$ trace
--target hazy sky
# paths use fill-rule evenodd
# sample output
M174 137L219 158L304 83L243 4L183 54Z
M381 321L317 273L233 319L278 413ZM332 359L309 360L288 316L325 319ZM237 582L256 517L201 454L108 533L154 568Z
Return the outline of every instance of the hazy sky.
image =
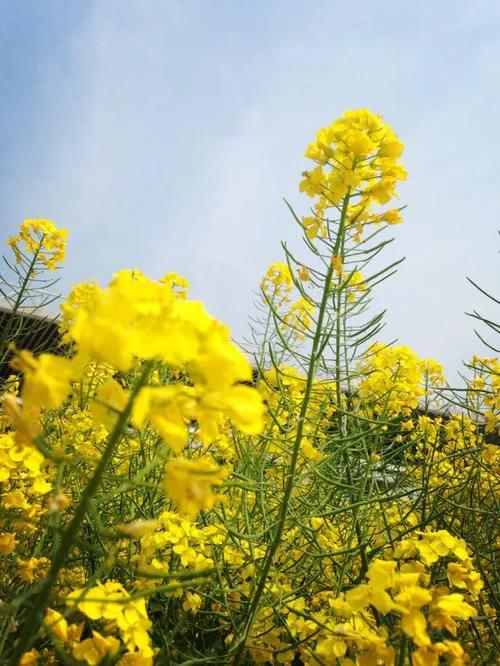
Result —
M306 163L301 154L316 132L347 109L365 106L383 114L405 142L404 161L411 176L400 189L406 223L393 229L396 239L387 260L406 255L398 276L381 288L377 301L390 310L384 339L398 338L422 355L441 359L450 374L479 347L464 311L476 308L489 310L482 297L464 280L467 274L498 295L500 207L498 155L500 146L500 2L482 0L420 3L401 1L308 1L70 0L0 0L0 79L2 106L0 130L0 214L2 238L13 232L24 217L46 217L69 229L69 253L62 286L93 277L103 283L119 268L135 266L155 278L173 269L190 279L193 296L201 298L212 313L230 324L236 337L245 333L255 288L268 263L281 259L280 239L297 246L297 230L281 198L289 199L299 213L306 213L309 201L298 193L298 180Z

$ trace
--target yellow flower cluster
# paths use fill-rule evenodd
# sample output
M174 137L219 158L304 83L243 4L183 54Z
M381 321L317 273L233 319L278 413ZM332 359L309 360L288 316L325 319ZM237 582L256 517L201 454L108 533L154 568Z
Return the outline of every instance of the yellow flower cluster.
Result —
M117 630L129 654L135 658L135 663L152 664L152 658L154 654L149 633L151 625L143 598L133 599L120 583L111 580L104 583L98 583L95 587L77 590L68 595L66 603L70 608L76 607L92 621L103 621L109 631ZM115 655L121 646L116 639L110 636L105 638L95 631L93 637L71 647L75 658L86 660L89 665L100 663L103 655L109 654ZM121 664L132 663L130 656L121 660ZM100 658L95 661L96 653Z
M259 385L259 390L267 405L272 417L267 429L269 439L267 451L281 461L286 460L298 427L301 401L306 387L306 379L304 375L292 367L284 365L265 372L263 380ZM333 411L332 401L333 387L330 382L316 380L313 385L309 419L303 426L304 434L301 445L299 464L303 464L309 461L318 461L322 458L321 449L325 444L324 432L330 427Z
M156 584L173 570L186 568L198 571L211 569L214 564L212 557L214 544L221 544L224 540L224 532L213 525L199 527L191 520L171 511L165 511L159 515L154 524L146 525L142 528L145 533L140 536L140 550L136 557L138 569L138 576L144 576L145 580L141 582L141 587L149 587ZM171 594L182 594L182 587Z
M31 446L27 446L23 444L17 444L12 433L0 434L0 483L5 484L9 482L13 488L26 481L34 492L45 493L51 489L51 485L47 482L46 473L43 469L46 465L44 457L40 452Z
M269 266L261 281L261 289L271 298L275 297L280 303L283 299L287 299L288 295L293 287L293 283L289 267L288 265L282 262L275 262Z
M466 404L474 411L480 411L484 414L486 433L496 434L500 434L500 362L498 358L492 357L480 357L474 356L468 366L474 370L474 377L469 384Z
M28 352L21 352L16 359L16 367L24 372L25 379L22 391L23 408L27 420L35 421L42 408L58 408L70 394L72 382L81 377L89 363L103 363L121 371L127 371L140 360L161 361L170 366L183 366L192 378L193 386L178 385L143 388L134 405L133 421L139 427L150 420L176 452L180 451L187 440L187 423L196 418L205 439L211 440L217 436L224 417L230 416L244 432L257 433L262 427L263 407L256 391L237 382L251 379L251 367L243 354L230 340L228 329L208 315L199 302L189 301L174 291L174 281L155 282L136 271L122 271L116 275L107 289L91 289L84 292L87 296L72 312L66 337L76 344L76 354L70 359L49 354L42 354L35 358ZM108 405L115 414L124 408L129 397L116 381L110 380L100 388L97 400L102 405ZM111 422L100 409L100 422L111 427ZM69 308L65 308L67 322ZM71 309L75 300L71 296Z
M396 416L408 416L418 407L419 402L426 393L426 382L429 389L433 386L441 386L444 382L441 366L436 361L426 360L421 360L413 350L406 346L387 346L377 342L371 346L359 366L359 372L362 378L356 391L359 397L374 414L384 413L387 418L392 418Z
M423 666L427 664L438 665L440 656L448 656L455 666L466 664L467 657L459 642L455 640L459 623L477 615L477 610L464 598L464 592L469 595L469 600L475 600L482 588L481 577L474 570L464 542L443 530L435 533L430 532L400 541L396 550L386 552L392 559L374 559L368 566L366 581L341 594L323 591L306 596L295 597L292 590L284 586L276 586L268 592L281 597L280 614L286 621L286 626L280 626L275 621L276 607L263 607L260 611L248 642L248 649L255 664L269 663L269 653L280 655L279 663L290 664L294 662L296 651L289 644L290 638L297 642L302 664L340 664L344 666L376 664L390 666L394 665L395 651L392 642L399 641L399 631L413 642L412 662ZM447 560L446 575L450 588L435 583L434 578L438 570L436 564ZM459 588L463 592L454 592L452 588Z
M416 478L426 477L430 486L434 492L438 491L442 496L450 499L454 496L456 502L461 495L476 495L478 503L491 505L495 502L491 489L496 488L500 467L500 453L494 444L488 444L472 419L464 414L457 414L445 419L419 416L413 426L410 438L416 445L412 456L414 460L412 471Z
M70 341L69 331L70 327L73 323L79 308L86 303L90 302L93 296L99 292L99 288L97 284L87 282L83 282L73 286L69 294L60 306L61 317L59 324L60 330L62 334L64 343Z
M57 450L58 442L64 442L65 446L65 453L69 455L76 454L84 460L86 459L93 462L99 455L103 445L109 434L109 430L102 426L94 414L101 407L94 399L90 405L90 410L85 409L81 409L73 405L69 407L64 420L54 440L54 446Z
M347 219L348 224L356 228L358 241L364 225L371 223L395 224L402 221L399 209L392 209L379 213L371 212L374 205L387 204L396 193L396 181L406 179L406 172L398 160L403 150L403 145L388 124L379 116L366 109L359 109L348 112L328 126L319 130L315 142L308 146L305 156L317 164L316 168L304 172L304 178L300 184L300 190L315 199L313 217L304 217L303 224L309 239L319 235L326 236L325 217L329 209L336 208L348 193L354 201L349 208Z
M11 555L15 550L18 543L16 539L21 534L32 533L37 527L38 522L45 512L43 501L52 488L53 472L40 452L31 446L22 443L18 443L11 432L0 434L0 510L3 517L0 527L0 552L4 555ZM16 561L19 571L19 575L25 580L33 579L33 572L36 568L36 561L29 558L25 561L19 557ZM32 561L33 566L26 564Z
M59 265L63 263L66 255L66 247L67 231L64 229L58 229L51 221L43 219L26 219L21 225L18 235L11 237L8 242L14 252L17 264L21 262L25 254L33 254L38 262L42 264L49 270L54 271Z

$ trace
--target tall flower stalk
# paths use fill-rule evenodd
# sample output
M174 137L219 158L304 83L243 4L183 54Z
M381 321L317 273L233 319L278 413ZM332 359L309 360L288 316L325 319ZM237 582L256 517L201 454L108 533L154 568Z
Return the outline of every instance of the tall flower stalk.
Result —
M366 571L368 564L363 545L363 536L356 505L363 493L353 483L348 445L349 439L345 398L346 387L350 387L356 374L353 364L366 344L380 328L381 315L376 315L359 325L352 323L365 312L371 285L386 278L399 262L378 271L369 278L361 273L389 241L384 241L367 248L363 246L363 235L372 238L378 234L371 232L372 227L398 223L402 220L399 207L376 211L377 205L388 204L394 195L397 181L406 178L406 173L398 160L403 146L391 129L381 118L366 110L346 112L342 118L318 132L316 141L307 148L306 155L318 165L305 173L299 189L313 198L312 215L301 220L292 212L303 231L303 237L317 264L301 263L284 247L287 264L281 269L282 279L274 279L275 284L295 284L302 299L314 313L297 344L296 326L286 335L286 321L274 299L269 299L264 281L264 295L279 335L274 336L275 348L269 348L269 359L290 358L305 374L288 466L284 475L284 487L274 529L270 533L270 539L253 594L248 604L235 645L234 664L239 662L267 583L269 574L284 532L295 482L298 456L311 421L310 405L315 383L322 380L332 382L334 408L336 416L336 444L343 452L343 463L352 506L353 524ZM282 366L273 362L275 375L286 374ZM267 329L263 344L268 344Z

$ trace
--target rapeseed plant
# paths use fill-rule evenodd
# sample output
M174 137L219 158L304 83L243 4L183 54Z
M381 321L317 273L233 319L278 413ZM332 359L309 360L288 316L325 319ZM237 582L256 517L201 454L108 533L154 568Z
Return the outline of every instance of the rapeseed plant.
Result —
M304 172L299 189L312 199L311 214L302 218L290 209L302 235L308 256L297 258L284 245L284 259L271 265L264 275L247 355L231 339L229 330L189 296L189 283L172 272L155 281L136 270L118 271L105 288L91 282L76 285L61 306L59 348L37 353L19 347L24 302L29 299L34 311L49 302L44 274L61 266L67 235L47 220L27 220L9 244L15 255L1 289L8 294L13 316L0 341L4 374L0 423L0 662L17 666L52 664L146 666L153 664L428 665L493 664L500 646L494 628L498 591L495 545L499 460L500 389L498 359L474 357L468 368L472 375L462 392L449 389L438 361L420 358L409 347L379 342L384 313L370 312L373 289L394 273L399 261L374 272L372 263L390 241L380 234L402 221L402 207L394 204L398 182L407 177L400 160L404 145L381 116L363 109L348 112L320 132L305 153L314 166ZM462 409L435 412L446 403Z

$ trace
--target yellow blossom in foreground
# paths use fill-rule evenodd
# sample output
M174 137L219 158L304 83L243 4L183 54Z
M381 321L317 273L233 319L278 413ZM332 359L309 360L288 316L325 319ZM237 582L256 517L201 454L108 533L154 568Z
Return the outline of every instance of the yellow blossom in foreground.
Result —
M47 608L44 619L44 625L48 632L60 641L65 643L68 639L68 623L62 614L50 608Z
M447 577L450 585L460 588L466 589L472 594L477 597L480 592L483 588L484 584L479 573L471 570L471 567L465 564L449 562L447 568Z
M16 367L24 372L24 383L22 391L23 409L29 416L28 422L36 422L39 410L59 407L69 395L72 381L97 363L124 371L139 359L162 361L168 365L185 367L195 386L176 385L144 387L135 402L132 415L134 423L140 428L147 421L151 422L175 451L180 452L187 439L187 423L198 421L204 440L212 441L219 436L224 421L228 416L245 433L254 434L263 429L264 406L257 390L239 383L252 379L251 364L231 340L229 329L209 316L200 303L189 301L175 290L182 278L170 276L162 282L153 282L137 271L121 271L115 275L107 289L93 289L82 298L71 302L66 314L66 340L76 342L76 355L71 359L45 354L35 357L28 352L21 352L16 359ZM128 399L127 393L115 379L109 377L98 389L90 408L95 422L111 430Z
M463 620L467 620L477 615L476 609L464 601L464 595L457 593L450 594L439 594L431 606L431 610L430 621L433 627L440 629L445 628L456 636L456 619Z
M69 294L60 306L61 316L59 327L63 337L63 341L66 342L70 340L69 331L70 327L73 323L79 308L90 302L92 298L97 297L101 290L99 286L93 283L83 282L73 286Z
M90 411L95 422L105 427L108 431L112 431L119 417L120 413L125 407L129 398L128 394L122 386L114 379L108 378L97 390L95 398L91 404Z
M24 405L29 410L37 411L43 408L54 408L59 407L69 394L71 380L75 377L75 366L72 360L51 354L41 354L36 357L27 351L21 351L12 363L13 367L24 373L24 383L22 388L21 395Z
M169 446L178 454L183 450L188 438L188 424L194 420L199 424L201 438L209 443L219 437L225 418L230 417L233 423L243 432L251 434L259 433L263 427L264 406L260 397L255 389L239 384L232 386L227 386L222 389L212 388L203 383L195 387L191 387L178 384L156 387L146 387L141 390L135 401L132 412L132 418L137 427L141 428L148 421L152 424Z

